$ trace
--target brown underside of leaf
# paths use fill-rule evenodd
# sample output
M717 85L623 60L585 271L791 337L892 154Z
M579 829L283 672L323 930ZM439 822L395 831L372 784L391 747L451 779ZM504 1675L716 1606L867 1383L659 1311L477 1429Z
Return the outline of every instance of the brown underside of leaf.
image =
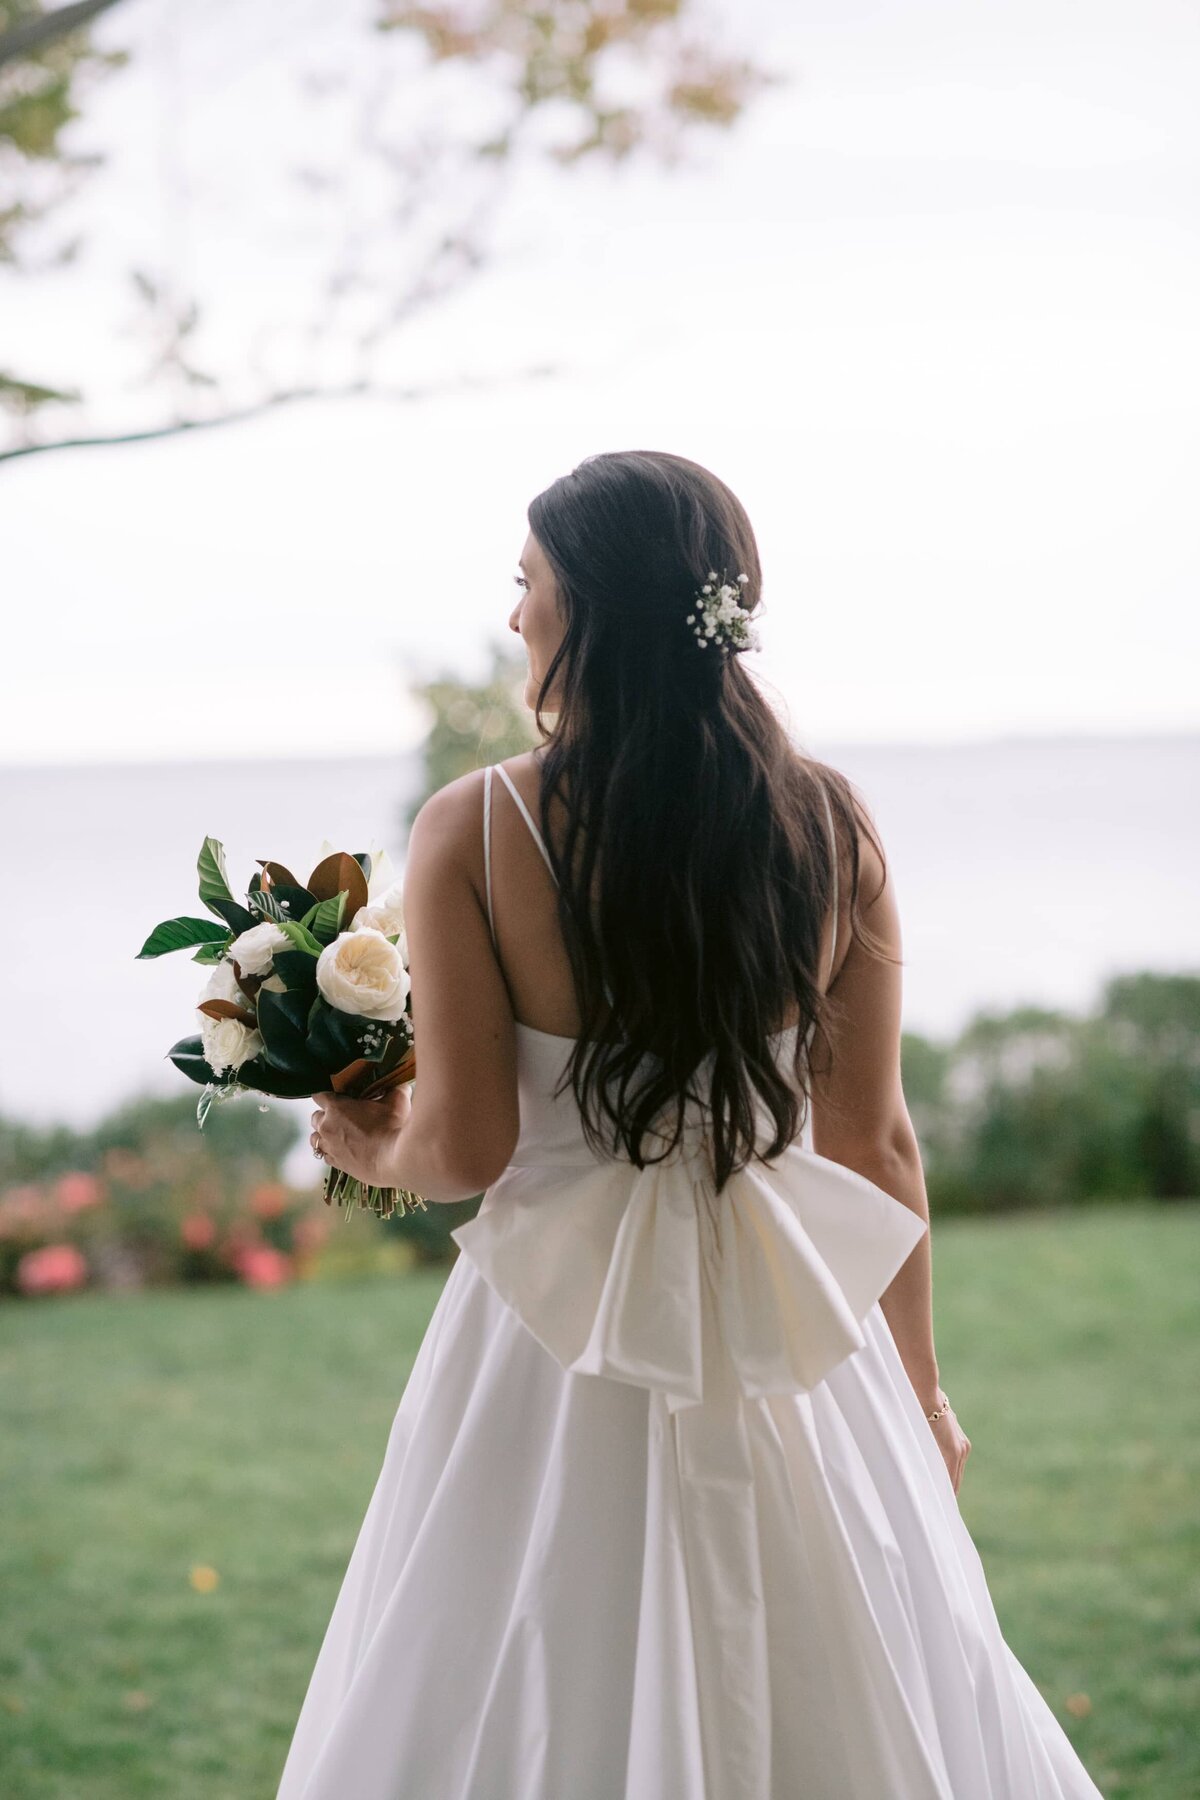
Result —
M304 886L319 901L336 898L341 891L347 891L347 900L343 918L347 925L357 911L368 903L367 882L360 865L348 853L335 853L319 863Z
M253 1000L262 985L265 977L254 975L243 976L236 959L229 958L234 972L236 983L249 1000Z
M257 1023L255 1014L229 1001L218 999L209 999L199 1003L198 1010L213 1019L236 1019L251 1027L256 1027Z
M277 886L300 888L304 886L285 866L270 860L256 859L262 871L261 885L266 892Z
M416 1070L415 1049L410 1049L395 1067L383 1075L367 1081L363 1086L358 1085L376 1065L363 1059L357 1059L331 1077L331 1091L357 1098L374 1098L414 1078Z

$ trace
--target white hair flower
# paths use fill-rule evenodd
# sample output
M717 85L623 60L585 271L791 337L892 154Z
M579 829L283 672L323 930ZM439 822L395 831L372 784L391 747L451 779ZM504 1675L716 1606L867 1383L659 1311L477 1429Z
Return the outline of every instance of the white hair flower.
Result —
M750 580L745 572L738 572L735 585L725 580L714 571L710 571L708 580L695 596L698 613L689 613L686 622L694 628L694 634L701 648L713 643L722 648L738 651L748 648L760 649L760 640L750 625L751 610L741 605L741 590Z

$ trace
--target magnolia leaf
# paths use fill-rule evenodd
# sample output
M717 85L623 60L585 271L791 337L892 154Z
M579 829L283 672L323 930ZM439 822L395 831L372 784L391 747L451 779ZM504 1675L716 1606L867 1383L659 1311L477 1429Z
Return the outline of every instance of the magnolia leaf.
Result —
M256 859L262 871L261 886L269 888L283 886L299 888L303 885L285 866L271 860Z
M275 1098L305 1098L325 1088L325 1078L322 1073L315 1074L310 1070L297 1074L291 1074L264 1059L257 1057L249 1060L237 1069L236 1078L241 1085Z
M416 1079L416 1061L415 1048L410 1047L397 1065L372 1079L366 1086L360 1089L355 1097L364 1098L373 1098L395 1087Z
M296 920L302 920L317 902L315 896L304 887L279 884L270 888L269 898L275 901L286 917Z
M252 888L248 895L251 910L259 915L261 919L277 923L283 922L288 916L279 903L273 891L264 888L256 889Z
M230 1001L219 999L210 999L199 1002L197 1010L214 1019L236 1019L251 1027L256 1026L257 1022L254 1012L241 1007Z
M342 890L337 896L316 902L300 921L323 946L331 943L340 933L348 899L347 890Z
M321 861L308 880L307 887L316 900L334 899L341 890L348 892L347 911L350 918L363 906L367 904L367 879L360 864L355 858L344 853L335 853Z
M319 994L311 1005L306 1022L308 1049L313 1059L332 1069L337 1069L353 1060L361 1059L373 1063L382 1062L396 1034L389 1024L349 1014L332 1006Z
M211 910L224 920L234 934L238 935L250 929L259 922L256 916L244 906L231 898L225 899L215 897L208 903Z
M298 920L284 919L279 922L279 929L286 935L297 950L304 951L313 957L319 957L324 946L303 923Z
M353 853L353 860L357 862L362 870L366 881L370 882L373 866L373 859L369 853Z
M258 1027L264 1040L266 1062L289 1077L309 1079L315 1088L325 1079L325 1067L313 1057L306 1043L307 1001L302 994L286 992L282 994L264 989L258 998Z
M153 958L179 949L208 944L224 944L230 935L226 927L211 920L183 916L160 923L149 935L138 954L138 958Z
M310 1003L316 989L315 970L317 965L312 955L307 951L291 949L276 951L272 959L273 971L280 975L289 991L302 991Z
M216 910L215 901L233 901L233 895L229 884L223 847L219 840L206 836L197 860L197 871L199 879L199 898L211 910Z
M365 1076L373 1079L375 1072L375 1065L363 1059L358 1059L331 1075L329 1083L330 1089L338 1094L352 1094Z
M191 1080L200 1085L206 1085L218 1079L204 1057L200 1035L192 1035L178 1041L167 1054L172 1063Z
M229 939L228 935L219 942L206 943L201 945L190 960L202 964L216 964L222 960Z

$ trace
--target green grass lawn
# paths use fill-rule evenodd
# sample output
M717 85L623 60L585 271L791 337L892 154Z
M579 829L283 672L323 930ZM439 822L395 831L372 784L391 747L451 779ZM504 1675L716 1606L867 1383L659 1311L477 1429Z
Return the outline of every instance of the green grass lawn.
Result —
M0 1794L17 1800L272 1800L295 1717L380 1462L391 1418L444 1277L441 1272L262 1292L220 1288L12 1303L0 1311L0 1428L3 1516L0 1538ZM1004 1632L1070 1734L1107 1800L1172 1800L1200 1793L1200 1556L1196 1487L1200 1344L1196 1321L1200 1206L934 1223L935 1314L942 1380L974 1445L958 1501L982 1555ZM192 1585L196 1568L217 1572L209 1592Z

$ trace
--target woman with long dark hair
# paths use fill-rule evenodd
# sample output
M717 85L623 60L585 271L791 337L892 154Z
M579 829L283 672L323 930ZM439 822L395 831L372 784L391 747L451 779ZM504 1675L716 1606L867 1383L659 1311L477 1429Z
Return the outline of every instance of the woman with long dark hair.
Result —
M933 1341L928 1213L921 1163L900 1080L900 928L886 860L865 804L842 774L795 749L744 663L763 584L747 513L721 480L682 456L631 451L590 457L532 502L512 623L526 647L539 747L451 783L421 808L409 840L404 893L420 1076L385 1102L317 1098L312 1148L342 1170L448 1203L482 1192L399 1404L381 1471L315 1665L277 1795L282 1800L1077 1800L1099 1796L1057 1719L1003 1638L956 1496L970 1444L941 1385Z

